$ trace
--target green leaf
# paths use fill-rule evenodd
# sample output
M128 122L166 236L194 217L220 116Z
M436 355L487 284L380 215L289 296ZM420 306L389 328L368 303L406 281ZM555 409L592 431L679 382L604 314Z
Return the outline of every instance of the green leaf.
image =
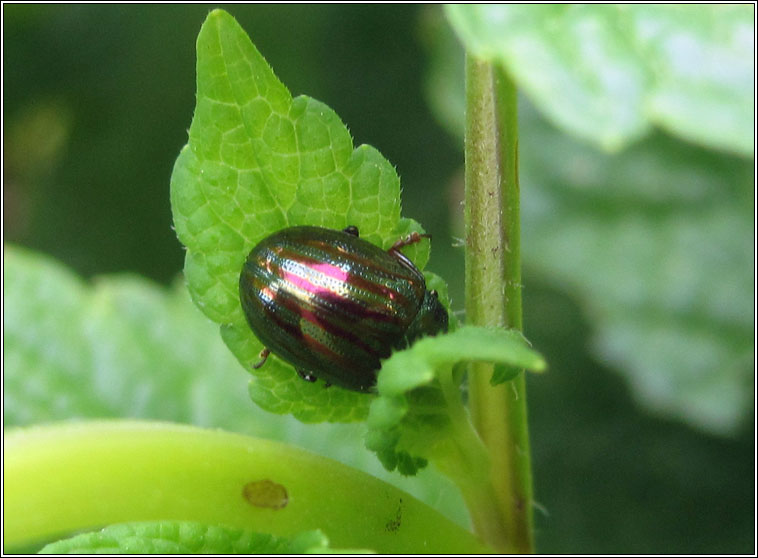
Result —
M675 416L708 431L722 434L735 433L752 408L754 329L752 306L754 281L753 165L738 158L716 154L657 135L619 155L602 155L559 134L526 109L521 116L524 262L579 295L595 327L594 351L601 360L616 365L627 376L636 396L654 411Z
M365 419L371 398L365 395L302 381L290 366L272 357L263 368L252 370L263 347L248 328L238 298L238 276L248 252L265 236L287 226L307 224L339 229L351 224L359 227L363 238L387 248L403 233L421 228L416 222L400 218L400 183L394 167L375 149L365 144L354 149L349 131L329 107L304 95L293 99L235 20L223 10L213 10L203 24L197 42L197 103L188 142L177 160L171 180L171 201L177 235L186 248L185 273L194 302L213 320L220 324L224 341L247 370L257 376L250 389L251 396L262 408L279 413L291 413L303 421L351 421ZM428 242L408 252L420 266L428 259Z
M748 157L753 155L754 85L753 51L754 47L753 7L746 5L590 5L447 5L447 17L470 52L482 57L501 61L522 89L544 115L563 130L615 151L647 134L656 125L692 142L729 151Z
M541 356L528 347L522 335L516 331L469 326L464 326L449 334L419 340L410 349L393 354L383 365L377 384L379 396L372 404L368 420L367 446L376 452L383 464L390 470L396 468L405 475L412 475L429 460L445 461L457 453L456 449L473 442L460 438L473 435L466 427L468 420L462 404L459 388L452 375L452 365L459 362L491 362L534 371L543 371L547 366ZM513 378L499 374L495 379L498 383Z
M474 326L463 326L455 332L446 335L421 339L409 350L394 355L385 362L378 380L377 389L382 396L394 396L403 394L411 389L429 383L435 376L435 372L438 367L463 361L470 362L494 362L507 364L540 372L546 368L546 363L536 352L529 348L521 333L514 330L492 329Z
M85 533L47 545L41 550L40 554L294 554L329 552L328 539L319 531L308 531L285 537L278 537L268 534L257 533L243 529L194 522L166 521L162 522L143 522L112 525L96 532Z

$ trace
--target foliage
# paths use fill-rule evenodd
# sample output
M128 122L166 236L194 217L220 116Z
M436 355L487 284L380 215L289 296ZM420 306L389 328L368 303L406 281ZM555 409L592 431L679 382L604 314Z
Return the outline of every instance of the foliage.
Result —
M304 532L291 537L277 537L267 534L256 533L246 530L188 522L144 522L113 525L96 532L82 534L47 545L41 550L40 554L260 554L290 554L325 553L329 551L328 539L318 531Z
M421 227L399 216L399 180L392 166L374 149L364 145L354 150L347 129L327 106L303 96L292 99L234 19L218 9L208 16L198 38L198 104L190 131L190 143L179 155L172 178L171 196L177 234L188 247L184 273L195 304L220 325L223 339L248 370L262 348L247 326L241 312L236 288L239 269L249 249L263 236L284 226L305 223L339 228L356 223L364 237L387 247L397 238ZM291 413L303 421L350 421L364 418L373 399L370 448L378 452L388 470L398 467L404 474L415 474L430 457L440 461L461 480L469 473L456 464L476 437L463 411L459 385L461 375L452 376L452 365L461 360L492 360L512 366L544 367L544 362L517 335L468 327L430 342L420 342L388 365L389 374L380 378L377 398L333 388L329 390L302 382L288 365L274 360L251 384L251 397L266 410ZM147 289L137 281L112 286L113 302L105 294L105 306L92 301L85 287L52 264L54 288L71 291L73 300L45 332L53 337L64 320L75 326L68 330L78 341L78 346L59 343L77 359L54 372L64 379L82 370L105 396L98 411L86 410L89 415L109 412L108 399L123 397L125 376L114 375L122 362L148 372L151 359L145 347L172 345L172 337L193 321L181 315L178 324L165 319L180 298L141 300ZM15 321L19 330L14 344L27 350L27 361L39 359L40 333L29 327L31 317L57 302L44 275L39 269L30 277L41 292L36 306L19 305L19 312L31 314ZM411 248L410 255L421 268L428 255L428 246ZM440 422L454 422L456 435L442 445L434 441L446 439ZM23 409L40 403L31 397L18 401L18 422L24 422ZM204 345L190 333L185 358ZM428 274L428 281L445 297L446 286L439 278ZM191 357L180 359L176 370L196 367ZM176 393L150 392L159 401L176 398ZM55 367L58 359L43 352L42 359ZM146 315L153 318L149 328L140 328ZM29 328L36 339L22 340ZM135 357L135 363L121 357L121 353ZM98 334L106 335L108 340L99 343ZM162 407L168 415L177 414L168 407ZM170 391L176 380L165 382ZM440 398L437 382L444 384ZM87 331L99 332L88 339Z
M400 220L399 180L391 165L374 149L363 145L354 150L346 128L328 107L303 95L293 100L234 19L222 10L211 12L198 37L198 102L190 132L190 144L182 150L173 173L171 190L177 235L187 247L185 274L195 302L210 318L221 324L222 338L249 371L263 348L247 325L240 306L237 289L239 271L250 249L262 238L285 226L313 224L337 229L356 224L364 237L387 247L402 234L420 227L409 220ZM290 366L275 359L273 363L253 372L256 376L249 389L253 400L267 410L291 414L306 422L363 420L372 399L365 395L302 382ZM474 347L487 350L486 344L457 344L453 338L442 338L431 352L421 343L409 350L420 363L434 362L434 367L412 366L402 367L403 392L431 383L443 365L478 358ZM385 456L384 463L393 469L398 460L394 452L395 437L374 434L371 447ZM399 419L396 403L374 404L372 413L387 415L368 424L394 425ZM436 395L428 394L413 403L428 414L444 414L445 405ZM426 458L424 454L411 456L403 451L404 472L411 475ZM503 363L518 365L513 345L504 345ZM440 363L433 360L440 347L453 347L452 354ZM389 390L382 374L378 390L381 398ZM411 255L422 268L427 252ZM406 421L405 428L415 430L417 422ZM387 397L391 399L404 395L395 390Z
M752 210L754 193L751 160L753 145L753 72L746 53L745 40L752 44L752 11L747 6L449 6L446 13L468 49L503 62L528 99L520 114L524 265L578 296L591 318L595 334L591 348L601 361L615 364L626 376L639 401L657 412L676 417L712 433L733 434L741 427L753 404L750 392L754 326L750 301L753 290ZM453 107L461 104L460 67L434 66L434 105L446 123L452 123ZM686 140L739 155L707 150L652 130L656 125ZM437 48L451 60L462 59L441 39ZM608 149L629 148L619 153L600 152L585 142ZM536 112L543 113L558 129L546 124Z
M676 422L647 418L626 401L626 392L596 361L615 364L626 373L640 401L663 413L683 418L711 432L737 433L750 407L751 356L749 208L754 205L751 172L752 75L745 77L753 30L743 22L745 7L567 7L457 7L447 12L473 52L500 57L541 113L568 135L544 123L528 103L522 103L521 142L526 277L527 331L554 363L553 373L530 384L530 419L536 426L537 497L550 514L539 517L542 551L613 552L625 549L712 552L743 549L750 505L740 480L751 477L743 443L696 434ZM87 272L130 267L167 277L176 260L151 248L174 245L165 205L146 203L168 175L168 155L184 125L166 124L166 113L185 119L191 90L182 52L169 49L195 30L200 11L137 8L128 14L83 8L57 19L50 10L7 7L9 43L21 32L30 48L20 57L7 54L9 131L4 192L7 231L42 225L43 235L59 257ZM250 403L239 364L219 342L218 327L193 308L182 285L166 289L134 276L106 276L89 283L47 257L4 246L4 416L6 428L72 418L141 417L185 422L278 439L323 452L382 478L390 478L362 446L361 424L320 423L304 425L287 415L269 415ZM322 24L337 12L300 6L297 13L260 7L245 24L293 90L317 91L342 113L357 137L370 137L403 170L404 186L443 175L456 159L434 160L435 133L414 134L414 122L394 127L387 137L359 133L372 120L330 94L341 88L358 98L355 57L395 86L396 74L382 74L397 44L385 40L380 58L359 50L342 60L299 40L294 51L276 50L284 23L299 37L305 20ZM378 423L371 436L391 435L420 409L411 406L418 394L439 401L460 377L454 367L447 386L434 382L395 399L385 395L360 412ZM459 523L468 521L459 494L430 468L411 479L391 478ZM462 122L462 96L440 95L462 84L462 73L449 75L460 52L444 33L449 49L436 51L438 78L430 92ZM407 428L379 453L404 472L433 441ZM197 545L205 533L234 536L242 531L201 523L184 530L173 521L146 525L142 535L177 529ZM102 79L96 68L112 63L112 53L89 33L113 29L114 45L135 55ZM626 80L643 77L630 92L593 87L619 68L632 68ZM296 412L306 420L322 420L323 408L299 408L285 397L268 401L281 412ZM369 111L388 121L397 97L373 90ZM557 96L539 87L549 83L552 77L579 78L571 89L578 97ZM311 210L317 219L342 221L314 199L316 207L283 211L283 221ZM31 196L51 208L26 224L26 184ZM595 362L580 355L587 335L581 316L590 317ZM71 59L50 72L39 54L52 51ZM657 126L684 140L737 154L733 156L690 146L650 129ZM491 33L500 16L484 9L511 9L499 23L511 25L518 14L519 28ZM106 529L126 544L140 527L118 525ZM41 479L61 480L57 459L44 463ZM601 147L629 151L605 155L567 136L574 134ZM414 370L426 376L424 356L399 352L392 361L423 359ZM151 95L143 71L162 76L159 93ZM116 209L108 212L92 202L101 189ZM580 56L585 43L599 47L605 58ZM548 283L573 294L577 307L547 288ZM42 92L28 98L23 79L39 84ZM147 207L153 208L148 225L131 218ZM121 235L111 227L125 214L131 216ZM14 95L24 97L26 110L12 112ZM53 510L48 492L34 511ZM74 70L92 53L89 75ZM339 405L328 420L351 418ZM57 163L65 153L76 160L59 170ZM103 539L87 533L91 553ZM402 81L403 100L418 109ZM330 78L316 74L323 57ZM64 244L83 229L95 233ZM435 255L447 251L435 234ZM326 536L303 533L319 546ZM520 51L510 39L537 47ZM86 458L76 466L86 482ZM505 42L499 55L488 40ZM616 512L605 514L610 493ZM394 241L394 231L376 242ZM325 117L342 124L328 108ZM273 29L267 42L264 21ZM543 54L537 65L529 54ZM223 285L223 263L216 268Z
M554 123L572 134L615 151L642 137L655 125L697 143L747 156L753 155L753 63L747 55L754 43L753 12L751 6L641 5L451 5L446 8L450 21L471 53L501 61L539 109Z

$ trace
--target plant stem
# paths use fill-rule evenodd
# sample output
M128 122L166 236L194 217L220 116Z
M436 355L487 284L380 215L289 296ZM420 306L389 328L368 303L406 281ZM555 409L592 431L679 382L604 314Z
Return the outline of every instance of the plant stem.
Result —
M522 329L517 108L515 85L497 65L468 56L466 72L467 121L465 146L466 168L466 315L469 324ZM525 381L523 371L516 379L498 386L490 385L493 365L474 363L469 369L469 399L473 423L489 454L491 483L494 489L488 496L492 501L480 503L484 508L498 510L494 517L473 513L477 533L497 550L524 553L533 552L532 513L532 483L526 407Z
M368 548L380 553L480 553L489 550L470 533L411 496L364 473L285 444L224 432L168 423L118 420L54 424L7 431L3 439L4 506L3 529L5 550L79 530L128 521L183 520L245 528L257 532L285 536L305 530L320 529L329 537L332 548ZM278 485L285 493L285 498L275 494L269 505L270 490L253 503L246 495L249 484L262 481Z

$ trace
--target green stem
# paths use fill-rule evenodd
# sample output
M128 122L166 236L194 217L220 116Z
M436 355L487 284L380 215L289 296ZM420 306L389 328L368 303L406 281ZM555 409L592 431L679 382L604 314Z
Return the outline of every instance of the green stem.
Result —
M441 386L452 420L451 451L435 462L438 469L454 481L460 490L478 535L496 551L503 551L504 547L497 543L499 524L491 519L501 516L496 500L491 497L495 490L489 472L489 460L486 449L476 432L461 401L459 384L452 380L452 368L439 376Z
M466 322L476 325L522 328L518 156L517 104L515 86L506 74L496 65L469 56L466 73L467 122L465 151L466 161ZM524 553L533 552L532 513L532 484L524 373L508 383L493 387L489 381L493 372L493 365L475 363L469 369L469 398L473 423L489 454L490 478L494 490L480 506L497 512L477 521L478 514L472 513L477 533L497 550Z
M332 548L367 548L382 553L482 553L488 550L470 533L402 491L368 475L335 462L288 445L225 432L165 423L128 421L92 421L10 430L3 438L4 507L3 526L5 549L79 530L128 521L184 520L231 526L274 535L286 535L319 528L329 537ZM252 502L248 488L262 483L286 489L286 499L281 491L260 493ZM356 513L356 502L360 502L360 513Z

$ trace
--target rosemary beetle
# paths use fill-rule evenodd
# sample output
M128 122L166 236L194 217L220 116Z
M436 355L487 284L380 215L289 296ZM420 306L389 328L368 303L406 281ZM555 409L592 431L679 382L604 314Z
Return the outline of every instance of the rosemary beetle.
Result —
M312 226L296 226L281 230L261 240L250 252L241 271L239 286L241 304L249 326L265 347L255 368L262 367L270 351L292 365L301 377L310 381L322 378L326 383L361 392L372 392L382 360L389 357L393 349L405 348L420 337L448 331L448 316L435 291L427 290L423 273L399 250L429 235L414 233L398 241L386 251L360 238L357 227L336 230Z

